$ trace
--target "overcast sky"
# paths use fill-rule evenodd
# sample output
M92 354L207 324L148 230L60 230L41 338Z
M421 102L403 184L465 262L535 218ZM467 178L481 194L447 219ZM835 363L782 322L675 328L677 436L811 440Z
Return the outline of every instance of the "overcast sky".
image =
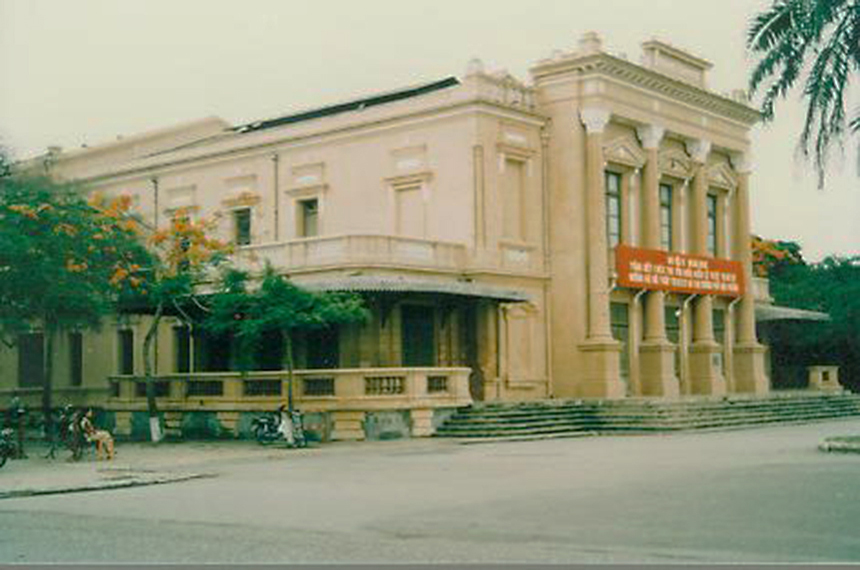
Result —
M640 42L655 36L714 62L709 84L716 92L745 87L747 66L743 44L748 18L769 4L769 0L545 0L535 1L479 0L0 0L0 142L18 159L42 152L50 144L73 148L213 114L236 124L451 75L462 76L469 58L480 56L491 70L502 68L525 80L530 66L556 49L572 50L581 34L592 29L601 34L608 49L638 62ZM853 145L846 152L846 159L833 163L825 190L818 190L811 166L796 158L796 137L802 123L802 107L794 102L778 107L776 124L756 128L752 139L756 168L752 181L753 231L767 237L800 241L808 259L817 260L828 254L860 254L860 186Z

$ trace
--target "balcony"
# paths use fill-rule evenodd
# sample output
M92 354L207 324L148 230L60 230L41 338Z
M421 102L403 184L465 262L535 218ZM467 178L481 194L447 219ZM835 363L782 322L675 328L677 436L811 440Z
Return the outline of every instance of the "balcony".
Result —
M268 260L274 267L284 270L317 269L330 267L373 266L408 267L454 271L463 271L467 261L466 247L461 244L387 235L343 235L311 238L242 247L237 251L236 260L238 267L246 270L261 269Z
M361 369L303 370L294 372L293 398L296 406L306 412L423 409L460 407L471 403L469 388L470 368L368 368ZM160 408L166 410L233 410L238 411L271 410L286 401L289 389L286 371L240 373L236 372L161 375L156 378L156 396ZM110 378L112 395L108 402L109 407L131 411L146 409L146 386L143 378L134 376L114 376Z

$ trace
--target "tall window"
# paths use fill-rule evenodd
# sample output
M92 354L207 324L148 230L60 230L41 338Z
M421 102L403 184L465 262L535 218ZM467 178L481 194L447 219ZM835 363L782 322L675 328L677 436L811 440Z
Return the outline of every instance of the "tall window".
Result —
M609 247L614 247L619 244L621 236L621 175L613 172L606 172L605 182L606 202L607 239Z
M721 345L725 343L725 311L722 309L714 309L712 318L713 322L713 327L715 340Z
M43 385L44 381L44 338L42 333L19 334L17 339L18 355L18 383L19 387L39 387Z
M234 238L236 245L249 245L251 242L251 208L242 208L233 211L234 223L234 229L235 233Z
M122 375L134 375L134 334L133 330L127 329L118 330L118 372Z
M82 333L78 332L72 332L68 334L69 348L70 386L81 386L83 373L83 342Z
M660 204L660 216L661 248L667 251L671 251L672 247L673 233L672 219L673 215L672 205L673 193L673 187L668 184L660 184L659 190Z
M629 356L629 316L628 305L625 303L610 303L611 330L614 339L620 342L621 346L620 365L620 374L625 383L629 378L629 367L630 363Z
M174 368L176 373L187 373L191 371L191 364L190 360L191 350L191 345L190 341L191 337L189 326L173 326L174 346Z
M516 240L526 240L527 236L526 219L525 180L525 162L518 160L506 159L502 188L503 218L503 237Z
M298 204L299 212L299 224L298 231L299 237L313 237L318 235L318 223L319 211L317 199L300 200Z
M395 188L396 210L396 231L398 235L410 237L422 238L426 237L425 220L425 211L422 185L420 183Z
M433 306L413 305L403 305L401 309L401 320L402 361L404 366L436 366L435 317L435 310Z
M681 366L680 333L680 310L678 306L671 306L667 305L664 309L664 315L667 339L671 342L676 345L674 356L674 365L676 374L680 375Z
M707 194L707 250L710 255L716 256L717 232L717 197L712 194Z

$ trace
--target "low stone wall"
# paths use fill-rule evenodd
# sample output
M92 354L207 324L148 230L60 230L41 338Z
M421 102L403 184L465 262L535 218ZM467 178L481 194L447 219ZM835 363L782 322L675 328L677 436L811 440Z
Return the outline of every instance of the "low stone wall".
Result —
M308 412L303 414L305 431L309 440L318 442L337 441L384 440L432 436L440 425L455 412L456 408L432 409L405 409L362 411L334 411ZM170 410L158 412L167 438L178 439L253 439L252 427L253 420L266 412L238 411ZM148 412L139 410L129 411L102 411L98 424L111 432L120 439L145 440L149 438L149 423Z

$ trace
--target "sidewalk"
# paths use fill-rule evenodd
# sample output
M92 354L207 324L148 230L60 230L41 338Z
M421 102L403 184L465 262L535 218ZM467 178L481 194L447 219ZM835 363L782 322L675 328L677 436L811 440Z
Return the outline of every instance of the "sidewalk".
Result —
M44 458L49 448L39 443L29 443L25 448L28 458L21 460L9 460L0 470L0 499L36 495L76 492L178 482L196 478L217 476L219 464L251 460L279 459L291 451L275 446L263 447L252 441L219 441L215 442L163 442L157 445L144 442L118 443L115 460L98 462L91 451L78 462L68 460L70 454L68 450L59 450L56 460Z

